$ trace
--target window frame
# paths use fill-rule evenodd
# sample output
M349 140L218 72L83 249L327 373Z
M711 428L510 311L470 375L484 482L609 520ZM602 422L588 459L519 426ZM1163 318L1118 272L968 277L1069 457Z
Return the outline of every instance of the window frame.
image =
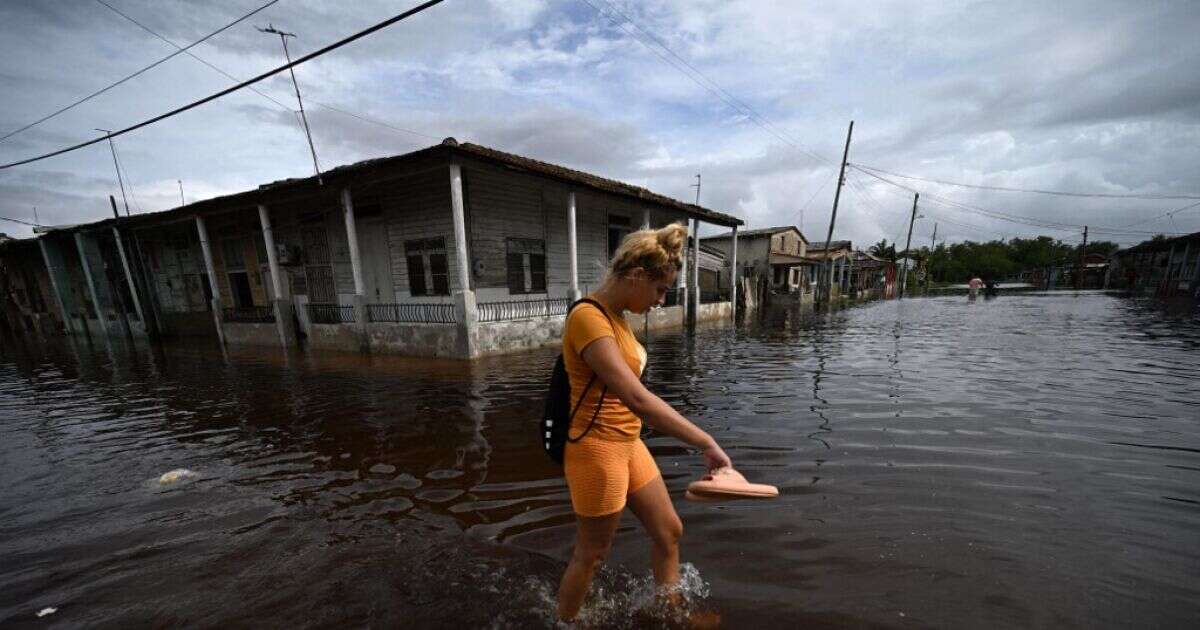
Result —
M511 295L548 294L548 278L546 264L546 248L544 239L509 237L505 243L506 284ZM519 287L516 281L519 277Z
M446 296L450 295L448 260L444 236L405 240L404 251L410 297Z

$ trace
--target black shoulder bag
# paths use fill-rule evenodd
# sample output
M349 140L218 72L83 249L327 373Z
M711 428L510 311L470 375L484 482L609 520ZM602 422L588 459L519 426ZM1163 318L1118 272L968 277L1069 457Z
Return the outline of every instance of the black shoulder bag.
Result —
M561 352L555 363L551 377L542 421L539 426L539 438L547 455L560 466L563 462L565 445L569 442L577 442L590 432L602 407L608 386L604 385L588 426L579 436L571 437L569 433L573 418L596 380L594 372L576 403L571 406L571 386ZM606 310L602 305L594 300L584 298L572 304L568 311L568 317L573 309L581 303L591 304L603 313L616 335L616 327Z

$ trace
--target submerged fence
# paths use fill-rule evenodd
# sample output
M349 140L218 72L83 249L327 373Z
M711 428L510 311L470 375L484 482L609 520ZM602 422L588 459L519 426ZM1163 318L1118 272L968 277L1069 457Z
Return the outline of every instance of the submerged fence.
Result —
M437 304L411 303L405 304L387 303L385 304L367 304L368 321L375 323L419 323L452 324L457 322L455 304Z
M311 303L306 305L309 319L311 323L318 324L330 324L353 323L355 320L353 306L348 306L336 304L329 304Z
M569 298L553 299L518 301L484 302L477 305L479 320L482 323L517 320L560 315L566 315L571 302Z

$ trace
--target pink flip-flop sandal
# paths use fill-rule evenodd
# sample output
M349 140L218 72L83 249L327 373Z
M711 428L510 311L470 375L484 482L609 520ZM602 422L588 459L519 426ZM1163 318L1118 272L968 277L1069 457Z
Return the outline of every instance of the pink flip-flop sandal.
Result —
M778 489L774 486L763 484L755 484L747 482L745 477L731 467L723 467L712 471L697 481L690 483L684 498L695 501L708 502L728 499L749 498L769 498L778 496Z

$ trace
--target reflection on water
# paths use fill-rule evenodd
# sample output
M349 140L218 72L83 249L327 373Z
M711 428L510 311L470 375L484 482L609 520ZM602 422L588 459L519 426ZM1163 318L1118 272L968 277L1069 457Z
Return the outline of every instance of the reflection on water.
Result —
M647 377L653 389L715 434L750 480L780 486L779 500L712 505L682 502L682 489L701 472L699 458L668 438L648 439L686 526L683 553L695 606L718 611L730 627L794 625L1071 626L1186 625L1200 613L1200 360L1200 326L1192 314L1160 313L1151 304L1086 293L1013 295L974 303L960 297L905 300L827 314L780 311L743 328L655 336ZM47 347L5 338L0 361L0 624L273 625L544 626L550 623L554 589L573 540L573 521L564 484L531 435L553 351L467 363L344 355L287 355L263 349L219 351L206 346L151 347L66 341ZM649 599L648 544L631 517L623 526L588 613L603 626L657 625L665 621L639 609Z

